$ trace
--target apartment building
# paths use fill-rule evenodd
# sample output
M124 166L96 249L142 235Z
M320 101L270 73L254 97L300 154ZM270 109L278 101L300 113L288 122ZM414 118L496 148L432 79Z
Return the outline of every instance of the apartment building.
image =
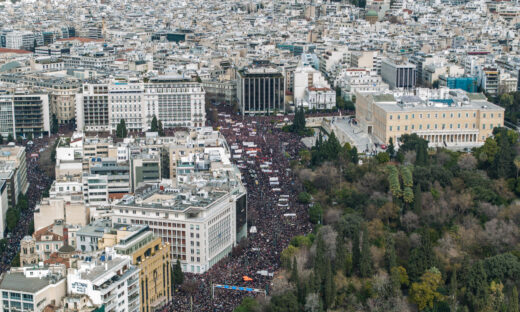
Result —
M104 254L98 253L83 256L83 260L79 260L76 267L68 270L67 279L67 292L70 294L85 294L92 300L93 304L100 306L104 305L105 311L136 312L140 311L141 307L139 297L139 277L140 269L132 265L129 257L116 254L113 249L107 248Z
M30 90L22 91L13 90L13 91L0 94L0 134L6 137L10 134L14 136L25 136L28 134L35 136L48 135L50 130L49 101L48 94L32 92Z
M23 311L42 312L49 305L58 303L66 296L67 290L67 283L63 272L55 272L51 268L40 266L30 266L32 267L13 268L2 275L0 283L0 291L2 295L1 307L3 311Z
M364 131L373 135L379 142L388 143L390 138L397 143L401 135L415 133L429 141L430 146L437 146L450 148L479 146L484 144L486 138L492 135L493 128L504 126L504 109L487 101L485 95L474 93L467 93L461 90L451 90L442 88L438 90L422 89L417 89L416 95L408 95L401 93L393 93L373 95L356 93L356 119Z
M347 69L341 72L336 81L336 86L340 88L342 97L347 100L352 100L356 92L365 93L380 93L389 89L389 85L383 82L381 77L368 69L352 68L351 69Z
M168 245L162 243L161 238L155 236L148 226L138 225L116 225L115 232L107 233L103 236L103 239L99 241L100 249L111 246L117 254L131 256L131 263L140 269L139 277L141 312L152 312L166 304L171 298L171 279L170 277L172 268L170 260L170 249Z
M48 94L48 110L50 116L55 115L59 124L68 124L74 121L76 106L76 94L81 91L81 81L75 78L68 76L55 76L46 74L34 73L16 74L4 75L0 77L0 81L16 87L22 85L28 87L35 88L40 91ZM63 60L51 59L47 58L45 59L32 61L32 66L36 64L44 70L48 71L52 70L58 72L63 66ZM59 68L51 68L51 66L55 67L59 66Z
M162 76L143 80L135 78L117 78L107 83L89 83L84 85L83 90L76 101L77 111L78 130L93 131L106 131L115 132L120 121L124 120L128 130L140 132L149 130L154 115L160 120L165 128L176 127L202 127L205 122L205 93L202 84L182 76Z
M494 67L483 67L480 73L480 84L482 89L488 94L492 96L498 96L499 86L500 74L498 68Z
M11 163L10 167L9 172L13 172L14 179L13 180L13 185L9 187L12 191L11 203L16 204L18 199L18 194L26 194L28 187L27 169L26 160L26 152L25 147L21 146L4 146L0 148L0 161L4 161L4 164Z
M247 202L245 189L241 182L240 171L230 163L230 153L224 139L216 132L201 129L188 137L167 139L163 144L170 144L169 152L175 164L172 170L171 183L148 183L134 190L134 194L125 196L121 200L112 202L112 221L116 224L149 225L155 235L162 238L163 242L170 244L172 262L179 258L185 271L195 273L203 273L228 254L233 246L247 234L246 218L247 214Z
M35 38L34 34L29 31L12 31L5 33L5 47L9 49L22 49L30 51L34 48L35 44L34 45Z
M6 229L6 216L7 210L9 206L8 197L8 192L7 185L6 181L2 180L0 180L0 238L4 238L4 234Z

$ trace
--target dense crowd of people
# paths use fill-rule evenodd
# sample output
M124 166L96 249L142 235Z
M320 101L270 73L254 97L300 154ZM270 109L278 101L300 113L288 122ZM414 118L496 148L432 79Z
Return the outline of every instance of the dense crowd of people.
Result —
M26 193L28 204L28 209L20 211L20 216L16 227L6 235L7 239L7 245L1 255L0 272L4 272L10 269L12 261L20 250L20 240L25 236L29 234L29 230L33 219L33 214L35 206L40 201L42 193L49 188L52 183L53 179L42 171L39 164L39 156L40 152L48 148L52 148L52 143L57 138L57 134L50 136L45 136L41 138L36 138L31 141L23 141L22 145L26 147L26 160L28 189Z
M232 311L241 301L244 296L265 295L261 293L252 293L236 290L216 289L212 298L212 284L222 284L236 286L245 286L269 292L272 280L272 274L280 268L280 255L283 249L287 247L292 237L311 232L311 226L308 220L307 206L297 202L297 195L303 189L294 177L289 167L289 161L296 158L303 145L300 138L297 134L281 131L277 124L283 123L285 116L242 117L221 110L216 126L226 138L228 145L243 150L241 157L233 159L241 170L243 181L247 189L248 203L248 229L256 228L256 233L248 233L248 238L235 249L232 254L215 265L208 271L201 275L186 274L185 283L190 283L194 286L187 290L182 287L175 295L173 301L163 311ZM244 142L254 143L256 153L246 154L247 147ZM253 281L244 281L244 276L250 277ZM280 199L283 195L285 204L280 205ZM262 270L264 274L258 274Z

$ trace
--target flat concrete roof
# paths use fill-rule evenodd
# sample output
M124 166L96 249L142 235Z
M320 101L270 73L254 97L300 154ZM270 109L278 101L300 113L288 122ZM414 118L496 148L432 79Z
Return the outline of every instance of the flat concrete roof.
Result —
M19 272L13 273L7 272L4 277L0 283L0 289L3 290L16 291L30 293L36 293L44 288L49 285L53 284L50 279L43 277L44 278L34 277L26 277L23 273Z

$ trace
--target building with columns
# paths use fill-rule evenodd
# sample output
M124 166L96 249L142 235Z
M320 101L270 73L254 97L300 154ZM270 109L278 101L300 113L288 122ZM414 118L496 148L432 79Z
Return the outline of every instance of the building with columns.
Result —
M487 137L492 136L493 128L504 126L504 109L487 101L486 97L482 94L470 93L460 90L443 89L416 89L412 95L401 91L379 94L370 94L356 93L356 120L362 129L381 143L388 143L391 137L397 144L401 135L415 133L429 141L429 146L456 148L473 147L483 145Z

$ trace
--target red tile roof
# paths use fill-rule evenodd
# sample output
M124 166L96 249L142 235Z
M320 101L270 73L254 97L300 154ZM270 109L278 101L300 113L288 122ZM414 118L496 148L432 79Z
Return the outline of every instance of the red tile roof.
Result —
M0 53L7 53L24 54L32 54L32 52L24 50L16 49L14 49L0 48Z
M92 42L104 42L104 40L102 39L96 39L81 37L69 37L71 38L61 39L57 40L60 41L79 41L83 43Z

